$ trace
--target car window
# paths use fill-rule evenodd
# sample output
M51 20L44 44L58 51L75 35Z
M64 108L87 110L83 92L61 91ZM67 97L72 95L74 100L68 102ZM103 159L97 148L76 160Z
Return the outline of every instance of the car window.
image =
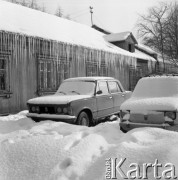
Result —
M76 94L81 95L92 95L94 94L95 86L95 82L87 81L66 81L62 83L59 88L56 94L60 94L59 93L63 94L78 95Z
M113 93L121 92L121 90L117 82L115 81L108 81L108 84L110 92Z
M98 82L98 85L97 90L101 90L102 92L102 94L108 94L109 92L108 88L107 83L106 81L102 81Z

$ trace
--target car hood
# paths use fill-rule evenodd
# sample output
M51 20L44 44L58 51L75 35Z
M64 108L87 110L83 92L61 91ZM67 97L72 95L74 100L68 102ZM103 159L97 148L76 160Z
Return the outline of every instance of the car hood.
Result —
M174 111L178 110L178 97L159 97L145 98L141 98L131 97L131 98L125 101L121 106L121 110L140 111L159 111Z
M27 101L29 102L26 103L33 104L66 104L72 101L83 99L89 98L93 96L89 95L49 95L51 96L46 96L34 98Z

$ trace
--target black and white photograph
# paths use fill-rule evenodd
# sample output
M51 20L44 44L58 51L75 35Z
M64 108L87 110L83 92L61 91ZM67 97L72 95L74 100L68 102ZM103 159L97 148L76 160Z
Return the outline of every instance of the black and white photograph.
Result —
M0 0L0 180L134 180L171 180L178 179L178 0Z

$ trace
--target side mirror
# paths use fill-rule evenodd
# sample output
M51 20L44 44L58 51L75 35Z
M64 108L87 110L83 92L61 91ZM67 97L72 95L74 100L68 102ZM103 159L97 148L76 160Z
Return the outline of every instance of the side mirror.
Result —
M98 95L102 94L102 90L100 90L95 93Z

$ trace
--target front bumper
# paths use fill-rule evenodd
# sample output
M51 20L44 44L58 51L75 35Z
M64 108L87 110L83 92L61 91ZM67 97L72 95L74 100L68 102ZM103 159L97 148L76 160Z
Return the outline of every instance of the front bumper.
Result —
M134 123L127 120L128 121L124 121L119 123L120 127L126 131L128 131L135 128L144 127L153 127L165 129L170 129L171 126L170 125L166 123L158 124L141 123Z
M77 119L76 116L65 115L51 114L42 114L32 113L28 113L27 116L28 117L38 121L41 120L52 120L66 122L71 123L75 123L76 119Z

